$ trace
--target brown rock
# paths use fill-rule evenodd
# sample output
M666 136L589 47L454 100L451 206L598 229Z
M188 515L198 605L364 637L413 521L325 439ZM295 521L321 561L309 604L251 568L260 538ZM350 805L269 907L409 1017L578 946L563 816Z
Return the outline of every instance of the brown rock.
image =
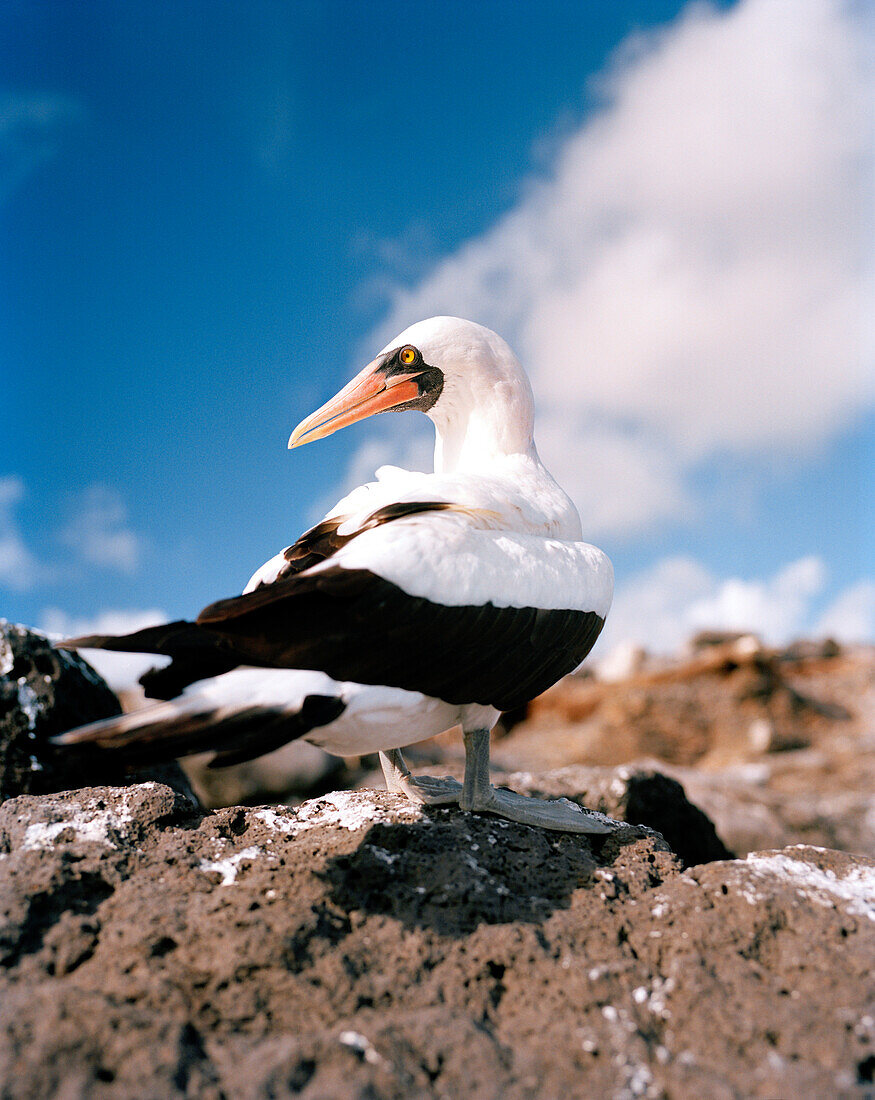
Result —
M849 711L802 694L787 678L778 660L758 647L752 638L742 637L734 642L708 644L690 661L614 683L581 683L567 678L529 706L533 724L557 721L587 723L587 759L594 763L616 763L642 756L653 756L684 766L706 760L712 767L747 753L755 755L806 747L819 723L847 720ZM525 725L517 727L517 735L525 732Z
M778 653L778 659L786 662L815 661L830 661L842 655L842 648L832 637L818 640L799 639L787 646Z
M745 765L712 773L652 763L681 782L689 798L707 814L721 836L734 852L742 855L761 847L781 847L799 842L875 856L875 816L872 812L873 784L872 766L853 769L853 762L833 762L818 755L807 754L807 760L781 758L782 771L765 763Z
M748 632L740 631L714 630L700 630L692 636L688 643L688 649L692 654L716 647L723 647L734 645L744 640L750 639L752 645L762 649L762 644L756 636Z
M724 845L708 816L688 799L681 783L652 767L589 768L580 766L570 766L539 774L511 773L500 781L523 794L549 798L568 797L584 807L601 811L611 817L633 824L645 824L659 832L686 866L731 858L733 853Z
M875 856L875 736L875 648L849 647L827 660L804 655L790 661L787 651L774 655L736 653L732 661L717 647L700 657L617 684L585 684L567 679L532 705L529 717L493 747L493 762L507 771L531 770L539 773L571 764L623 764L666 772L680 780L692 801L709 815L725 843L737 854L801 842Z
M421 811L385 792L345 792L292 808L230 809L204 814L159 785L13 800L0 807L0 872L5 970L0 980L0 1077L7 1100L50 1097L424 1097L531 1098L549 1096L864 1096L872 1073L872 960L875 949L875 864L807 847L762 853L743 861L710 862L685 871L657 833L627 826L595 842L450 810Z

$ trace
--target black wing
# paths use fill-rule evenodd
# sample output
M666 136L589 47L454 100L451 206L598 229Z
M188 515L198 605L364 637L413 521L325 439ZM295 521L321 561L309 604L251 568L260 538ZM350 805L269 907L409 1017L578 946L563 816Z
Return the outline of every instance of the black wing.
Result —
M591 649L605 621L594 612L529 608L500 608L488 603L478 606L447 606L407 594L399 587L367 570L348 570L335 566L313 574L304 574L207 607L200 615L197 624L223 640L243 663L322 670L335 679L394 686L416 691L454 703L483 703L504 711L522 705L578 666Z
M168 654L174 660L169 668L148 672L142 681L152 697L167 698L199 679L227 672L241 664L321 670L336 679L400 687L458 704L479 703L509 711L529 701L578 666L593 647L605 620L592 611L441 604L410 594L372 572L332 566L315 573L307 572L313 564L326 561L360 531L418 512L455 509L445 502L402 502L379 510L351 536L337 536L340 518L316 526L285 552L290 572L248 593L212 604L201 613L196 623L178 622L143 630L122 638L94 636L72 640L67 646Z

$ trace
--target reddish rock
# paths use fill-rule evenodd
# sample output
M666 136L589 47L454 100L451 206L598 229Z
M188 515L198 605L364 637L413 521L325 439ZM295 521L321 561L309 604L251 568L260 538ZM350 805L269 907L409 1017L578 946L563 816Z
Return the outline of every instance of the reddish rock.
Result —
M647 828L623 826L603 840L553 834L455 810L420 811L388 793L343 792L300 806L203 812L156 784L13 799L0 807L0 904L5 967L0 982L0 1077L7 1100L65 1097L399 1097L534 1098L548 1096L864 1096L871 1087L875 938L875 863L834 852L798 847L684 869L662 839Z
M787 651L769 654L736 652L732 660L718 646L692 661L681 662L622 684L600 684L568 679L533 704L529 717L493 747L493 762L508 771L527 769L538 773L570 765L626 763L671 774L681 781L693 802L708 813L725 843L736 853L802 842L875 856L875 821L871 809L875 791L875 650L861 646L827 658L807 655L791 660Z
M566 679L529 705L529 720L534 727L562 723L585 724L587 763L615 764L649 755L682 766L701 762L714 767L743 756L805 748L826 724L846 721L852 716L846 707L802 693L789 677L787 665L777 654L763 650L750 635L732 641L705 645L689 660L612 683ZM583 763L585 759L568 755L561 763ZM516 735L526 732L524 724L516 729Z

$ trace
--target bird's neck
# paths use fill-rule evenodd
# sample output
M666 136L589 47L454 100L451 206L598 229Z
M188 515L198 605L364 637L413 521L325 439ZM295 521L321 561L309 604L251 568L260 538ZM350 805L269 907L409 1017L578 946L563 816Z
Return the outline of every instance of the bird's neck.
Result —
M511 408L505 409L498 404L490 408L471 409L460 416L457 410L451 417L433 416L436 429L434 467L435 473L476 472L504 457L516 454L536 456L532 431L532 414L526 409Z

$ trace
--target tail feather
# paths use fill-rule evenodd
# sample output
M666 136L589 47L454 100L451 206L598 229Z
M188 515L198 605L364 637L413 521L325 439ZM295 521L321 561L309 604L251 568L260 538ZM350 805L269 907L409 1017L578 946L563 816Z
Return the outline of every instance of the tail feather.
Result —
M55 744L84 751L111 751L131 764L156 763L207 751L215 751L216 755L210 766L220 767L240 763L264 754L302 737L314 728L328 724L342 713L346 705L340 697L307 695L294 708L259 704L230 706L218 705L207 698L194 695L152 705L135 712L106 719L76 728L53 739Z
M67 649L96 648L122 652L153 653L174 656L181 652L214 649L219 641L214 633L185 620L180 620L169 623L144 628L127 635L118 636L97 634L78 637L57 643L59 647Z
M239 666L239 659L229 652L227 643L211 631L185 620L145 628L127 635L118 636L97 634L77 637L57 643L60 648L69 649L87 648L121 652L150 653L172 657L172 663L167 667L154 668L146 672L139 681L148 697L166 700L172 699L193 683L223 674Z
M246 730L236 730L233 740L233 746L220 751L209 764L210 768L225 767L241 763L276 750L291 741L299 739L315 728L326 725L341 715L347 706L339 697L311 695L306 697L298 713L276 712L273 720L265 714L262 721L252 723Z
M200 653L193 652L184 656L178 656L172 660L169 666L151 668L138 679L147 698L169 700L181 694L184 690L199 681L210 679L231 671L239 666L239 662L236 658L210 652Z
M89 724L67 732L54 739L54 744L84 750L112 751L131 763L165 761L192 754L226 747L228 738L237 729L265 715L264 708L245 708L223 718L214 708L196 708L179 701L171 701L147 707L142 710Z

